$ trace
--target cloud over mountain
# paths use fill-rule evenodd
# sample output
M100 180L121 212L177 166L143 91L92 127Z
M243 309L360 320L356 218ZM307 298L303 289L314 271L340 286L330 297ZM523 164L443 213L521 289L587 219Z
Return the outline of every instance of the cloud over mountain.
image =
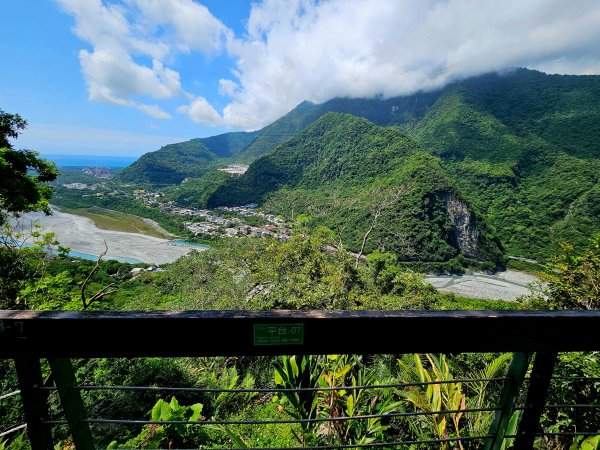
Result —
M80 59L91 99L136 107L158 118L169 116L156 102L168 98L188 98L189 104L178 107L178 111L201 123L247 129L258 128L281 116L303 100L321 102L337 96L360 97L380 96L388 97L441 87L451 81L486 72L521 66L562 73L600 73L600 3L595 0L531 0L527 1L435 0L264 0L253 5L243 34L237 36L204 6L191 0L126 0L122 5L98 1L57 0L76 20L75 33L93 46L92 51L81 50ZM180 54L197 53L199 71L206 69L206 55L223 55L230 58L232 75L214 82L214 96L218 91L226 105L220 111L208 102L209 95L187 94L182 87L174 62ZM139 96L155 100L153 105L138 102Z

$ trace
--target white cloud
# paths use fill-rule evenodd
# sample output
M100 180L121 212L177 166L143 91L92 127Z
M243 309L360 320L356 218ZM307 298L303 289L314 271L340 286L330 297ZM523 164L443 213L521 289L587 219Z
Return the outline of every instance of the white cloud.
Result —
M186 114L195 122L201 124L205 124L215 126L224 124L221 117L218 113L204 97L197 97L188 105L183 105L177 108L177 111L181 113Z
M170 115L155 103L172 98L189 99L190 103L177 109L199 123L254 130L273 121L304 100L322 102L335 97L389 97L437 88L455 80L487 72L522 66L560 73L598 73L600 66L600 1L593 0L407 0L264 0L253 3L244 34L238 37L196 0L123 0L119 3L99 0L57 0L75 19L75 34L92 45L92 50L83 50L79 53L91 100L113 103L136 108L156 118L166 118ZM179 73L173 69L176 55L199 52L195 71L201 72L211 61L207 56L225 54L234 60L231 79L218 79L218 92L230 100L220 115L207 100L209 92L188 93L182 88ZM204 90L215 85L214 80L201 85Z
M238 84L233 81L229 79L220 79L219 82L219 93L224 96L231 97L233 97L238 89Z
M128 0L129 3L135 5L142 14L147 24L154 28L165 25L172 36L169 40L175 43L179 50L187 52L194 50L207 54L214 54L223 48L226 37L231 33L219 20L215 18L205 6L190 0Z
M294 0L265 0L254 5L247 26L248 36L230 40L228 49L237 59L239 89L223 112L224 120L231 126L249 129L262 126L276 119L303 100L321 102L337 96L364 97L379 95L390 97L436 88L457 79L510 67L552 68L563 73L597 73L600 60L600 3L596 0L508 0L503 2L472 0L388 0L332 0L328 1Z
M181 90L178 73L164 67L160 61L153 60L152 68L135 64L130 57L119 49L110 51L103 49L90 53L86 50L81 50L79 55L83 73L87 83L90 100L138 107L138 103L128 99L133 95L148 96L155 99L165 99L178 96ZM156 105L152 110L161 109Z
M149 115L157 119L170 119L171 115L166 112L161 108L157 105L144 104L136 102L130 101L128 106L132 106L148 115Z
M133 98L146 97L156 100L161 100L187 96L181 86L179 73L165 66L163 61L177 52L195 50L209 54L221 50L227 30L205 7L190 0L128 0L123 4L110 3L99 0L57 0L64 10L75 17L74 33L92 46L92 50L81 50L79 54L82 70L87 86L90 100L133 107L157 119L167 119L172 117L158 105L143 103ZM136 57L151 58L151 66L136 61ZM158 32L166 27L172 31L172 36Z

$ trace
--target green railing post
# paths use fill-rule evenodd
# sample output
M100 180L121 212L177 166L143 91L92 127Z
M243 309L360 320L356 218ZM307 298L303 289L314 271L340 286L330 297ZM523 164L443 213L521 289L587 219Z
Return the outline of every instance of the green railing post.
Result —
M557 357L557 352L537 352L532 371L531 378L526 400L526 408L520 421L514 448L516 450L532 449L536 433L540 430L540 418L544 408L553 372Z
M508 378L504 383L501 390L498 406L499 410L496 412L495 417L488 434L494 436L488 440L484 450L500 450L509 424L518 395L528 369L529 363L531 357L531 353L514 353L509 368L507 376Z
M80 391L74 387L76 384L76 379L73 367L70 359L64 358L52 358L48 360L51 368L64 412L75 446L77 450L94 450L94 446L93 437L89 425L86 421L87 415Z
M52 440L51 428L46 422L48 418L47 396L40 389L43 385L42 373L40 360L36 358L16 358L15 364L24 412L27 425L27 432L30 442L32 450L53 450L54 446Z

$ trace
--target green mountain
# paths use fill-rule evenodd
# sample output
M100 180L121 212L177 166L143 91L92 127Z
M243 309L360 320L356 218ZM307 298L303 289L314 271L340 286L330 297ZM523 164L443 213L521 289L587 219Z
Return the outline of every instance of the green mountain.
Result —
M169 185L181 183L184 179L198 177L215 170L221 165L227 163L227 159L239 153L260 135L260 132L232 132L206 138L198 138L183 142L167 145L156 151L145 154L119 174L118 179L123 182L138 183L156 185Z
M309 214L313 226L324 225L338 233L341 240L351 251L359 252L365 240L363 252L369 253L377 249L384 249L395 252L404 261L420 261L447 262L459 256L498 263L501 253L498 243L489 232L484 220L472 211L442 166L440 159L422 150L416 142L399 130L377 126L366 120L348 114L326 113L306 129L278 147L272 152L254 162L242 177L229 179L208 198L208 206L237 205L253 202L266 203L266 209Z
M183 203L197 206L229 204L248 199L264 201L276 192L303 189L308 195L322 183L328 183L326 174L312 177L320 182L309 186L306 176L319 168L302 156L300 165L290 172L284 171L269 158L261 158L278 152L278 146L302 146L303 132L327 112L345 113L365 118L377 125L393 128L436 159L453 186L500 240L509 255L543 259L555 253L561 240L583 246L592 234L600 232L599 196L600 141L600 76L573 76L551 75L519 68L503 74L488 74L453 83L440 90L387 99L363 99L339 98L320 104L305 102L255 135L245 135L249 144L216 156L204 141L194 152L180 152L170 146L141 159L132 166L139 181L149 179L158 184L178 183L185 178L191 178L180 186L172 188L173 196ZM218 165L233 162L254 162L245 176L236 183L215 172ZM344 177L352 170L345 166L342 178L347 185L363 182ZM294 171L302 172L300 185L296 186ZM343 144L349 153L366 151L363 147L353 149ZM326 166L336 174L337 166L333 163ZM388 162L381 159L378 163L387 170ZM130 171L126 169L121 177L128 179ZM359 141L357 132L352 132L353 140ZM316 145L312 151L321 154Z

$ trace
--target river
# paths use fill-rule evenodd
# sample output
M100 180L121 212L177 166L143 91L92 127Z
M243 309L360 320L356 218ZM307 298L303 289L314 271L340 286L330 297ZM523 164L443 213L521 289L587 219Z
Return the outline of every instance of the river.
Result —
M19 219L24 229L30 229L32 221L40 223L45 231L55 232L60 245L70 247L72 256L95 260L105 249L104 241L108 249L105 259L115 259L123 262L136 263L163 264L172 262L193 250L203 250L209 247L175 240L169 240L140 234L100 229L88 218L66 213L53 208L53 213L50 217L40 213L29 213ZM535 290L530 284L540 282L536 276L514 271L504 271L492 275L480 272L472 272L457 276L426 276L426 280L443 292L451 292L462 296L483 299L496 299L514 301L519 297L530 294Z
M442 292L450 292L462 296L482 299L515 301L519 297L527 295L540 290L534 285L541 280L533 275L521 272L513 271L508 270L494 274L489 274L481 272L469 272L462 275L452 276L438 276L430 275L426 276L426 280L432 284Z
M99 229L90 218L65 213L53 208L53 215L47 216L42 213L28 213L19 219L21 226L26 230L31 229L32 222L37 222L41 225L44 232L54 232L60 245L68 247L72 250L71 255L95 260L105 249L105 242L108 249L105 259L113 259L125 262L136 263L163 264L172 262L193 250L205 250L207 246L193 245L180 241L173 241L141 234Z

